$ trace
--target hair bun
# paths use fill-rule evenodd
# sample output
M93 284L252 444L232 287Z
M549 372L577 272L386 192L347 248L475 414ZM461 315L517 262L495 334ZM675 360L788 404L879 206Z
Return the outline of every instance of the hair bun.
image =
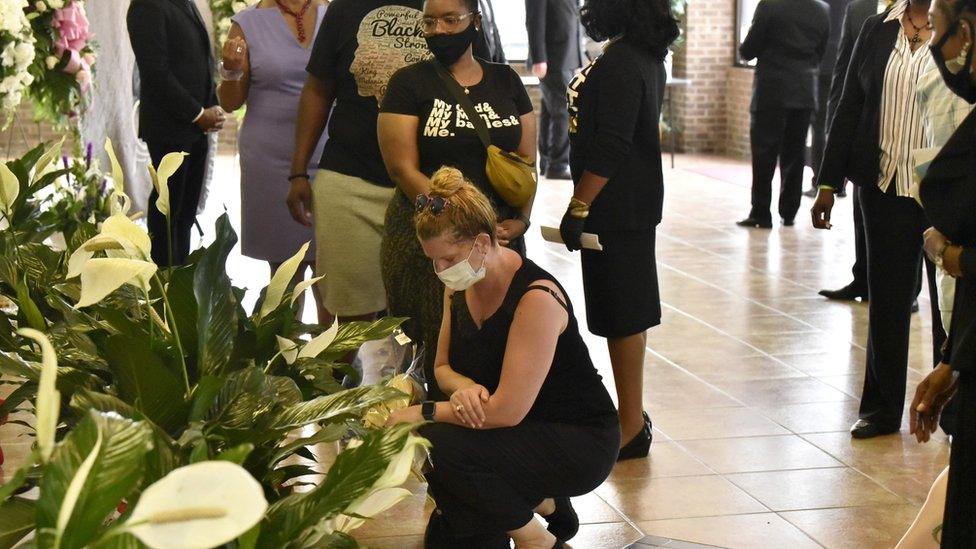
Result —
M464 175L460 170L450 167L442 167L435 172L431 178L430 196L449 198L459 192L464 186L466 182Z

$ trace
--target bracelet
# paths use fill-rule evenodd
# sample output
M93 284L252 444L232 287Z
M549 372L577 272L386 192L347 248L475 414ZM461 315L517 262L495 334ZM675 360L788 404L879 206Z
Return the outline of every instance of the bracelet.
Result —
M290 175L287 179L290 182L294 181L294 180L303 178L306 179L310 179L309 173L305 172L307 173L298 173Z
M229 81L238 81L242 80L244 74L244 70L235 70L225 69L223 61L221 61L218 67L218 71L220 76L222 80Z
M568 212L571 217L578 219L585 219L589 216L590 205L574 197L570 201L568 208Z
M937 267L943 268L944 260L944 256L947 250L952 246L951 242L947 241L942 248L936 253L934 262Z
M528 217L521 213L519 213L517 217L515 219L524 223L526 227L526 231L531 225L531 223Z

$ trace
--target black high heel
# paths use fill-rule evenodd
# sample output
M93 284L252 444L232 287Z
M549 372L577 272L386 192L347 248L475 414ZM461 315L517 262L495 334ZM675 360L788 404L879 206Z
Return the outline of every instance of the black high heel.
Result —
M558 497L553 499L555 504L555 510L550 515L542 517L548 522L547 530L555 536L559 542L567 541L572 538L578 533L579 527L579 519L569 497Z
M621 461L638 458L644 458L648 456L653 437L652 428L652 423L647 413L643 411L644 425L640 432L619 450L617 461Z

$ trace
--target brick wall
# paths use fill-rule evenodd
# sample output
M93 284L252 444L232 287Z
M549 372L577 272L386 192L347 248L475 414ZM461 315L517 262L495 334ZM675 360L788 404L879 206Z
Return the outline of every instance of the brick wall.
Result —
M727 116L725 149L724 153L730 156L741 157L747 157L750 153L749 137L750 117L749 109L751 101L753 77L754 73L752 68L731 67L728 72L725 100Z

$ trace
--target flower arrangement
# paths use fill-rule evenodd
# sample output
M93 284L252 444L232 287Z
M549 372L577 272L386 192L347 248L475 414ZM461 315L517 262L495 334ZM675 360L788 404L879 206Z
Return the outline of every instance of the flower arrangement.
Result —
M26 0L4 0L0 5L0 44L4 44L0 52L0 123L4 128L10 121L28 88L32 83L35 77L26 70L35 60L34 38L31 26L24 11L27 5Z
M92 158L93 148L92 144L88 143L83 157L62 155L61 164L66 173L52 184L53 193L46 199L49 203L45 214L50 216L52 225L58 228L61 233L72 234L77 227L84 223L100 223L107 219L111 212L107 175Z
M37 0L27 7L27 14L35 39L35 56L29 70L33 78L29 93L35 107L35 118L62 125L67 121L76 119L84 109L86 96L91 86L93 69L96 58L95 47L82 0Z
M216 49L218 53L226 40L232 24L231 17L245 9L256 2L256 0L210 0L215 33Z

